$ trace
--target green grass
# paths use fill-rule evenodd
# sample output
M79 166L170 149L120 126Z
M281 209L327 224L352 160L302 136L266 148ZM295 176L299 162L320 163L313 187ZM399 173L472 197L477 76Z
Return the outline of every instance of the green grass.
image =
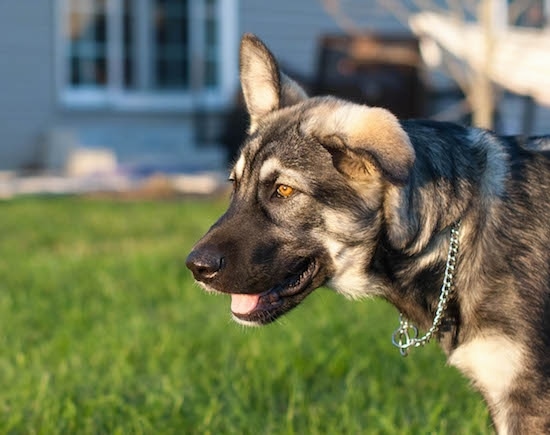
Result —
M0 434L326 434L491 434L489 418L480 398L454 369L446 367L442 353L435 344L415 351L404 360L389 341L398 319L394 309L381 301L351 302L324 289L316 291L304 304L276 324L257 329L246 329L230 321L228 298L205 294L195 286L183 263L192 244L224 208L223 202L205 201L127 203L69 198L24 198L0 203Z

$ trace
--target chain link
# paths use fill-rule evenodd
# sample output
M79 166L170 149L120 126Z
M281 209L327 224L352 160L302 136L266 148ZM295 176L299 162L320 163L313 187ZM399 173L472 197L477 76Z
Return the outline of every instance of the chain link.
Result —
M449 297L453 289L453 282L459 247L459 231L461 223L460 220L451 225L451 231L449 247L443 282L436 311L432 325L423 337L418 338L418 328L412 324L400 312L399 321L399 326L392 335L392 343L399 349L401 356L407 356L410 348L423 346L428 343L433 336L438 331L446 309L448 304Z

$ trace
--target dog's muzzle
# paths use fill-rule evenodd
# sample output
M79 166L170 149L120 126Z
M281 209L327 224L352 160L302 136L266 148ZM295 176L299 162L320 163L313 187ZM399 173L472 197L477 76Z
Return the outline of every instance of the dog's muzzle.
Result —
M260 282L267 286L261 289L255 288L237 288L233 285L228 286L224 276L231 268L230 262L225 257L222 252L215 247L202 245L194 249L187 258L186 265L191 271L195 279L205 290L231 294L231 311L235 320L247 325L269 323L299 304L306 296L323 283L324 279L319 273L320 263L313 258L297 258L283 267L284 272L275 283ZM247 282L246 276L241 281Z

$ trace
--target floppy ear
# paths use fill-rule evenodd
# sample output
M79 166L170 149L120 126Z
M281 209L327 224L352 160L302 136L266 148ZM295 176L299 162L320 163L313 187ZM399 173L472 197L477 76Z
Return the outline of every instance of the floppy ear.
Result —
M280 72L277 62L272 54L259 38L252 34L245 34L241 40L240 55L240 77L246 106L251 118L251 131L255 129L259 120L269 113L278 109L295 104L307 98L305 91L297 84L287 76Z
M415 159L415 153L409 138L394 115L384 109L355 104L328 97L323 99L321 103L311 108L302 124L304 132L317 138L326 149L331 153L336 168L349 177L356 180L367 180L376 172L381 172L382 176L395 184L404 184L408 178Z

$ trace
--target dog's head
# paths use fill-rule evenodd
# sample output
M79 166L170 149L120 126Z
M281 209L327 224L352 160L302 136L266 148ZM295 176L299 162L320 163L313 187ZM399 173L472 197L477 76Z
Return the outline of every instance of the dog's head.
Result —
M235 319L243 324L262 324L271 322L297 305L313 290L325 284L350 297L377 293L377 280L369 272L384 216L384 205L389 187L403 184L409 175L415 156L408 138L395 117L385 110L358 105L329 97L309 98L297 84L280 72L274 57L259 39L252 35L245 35L241 43L240 58L241 83L251 122L249 134L231 174L233 192L229 209L196 245L188 256L187 263L195 278L205 289L232 294L231 310Z

